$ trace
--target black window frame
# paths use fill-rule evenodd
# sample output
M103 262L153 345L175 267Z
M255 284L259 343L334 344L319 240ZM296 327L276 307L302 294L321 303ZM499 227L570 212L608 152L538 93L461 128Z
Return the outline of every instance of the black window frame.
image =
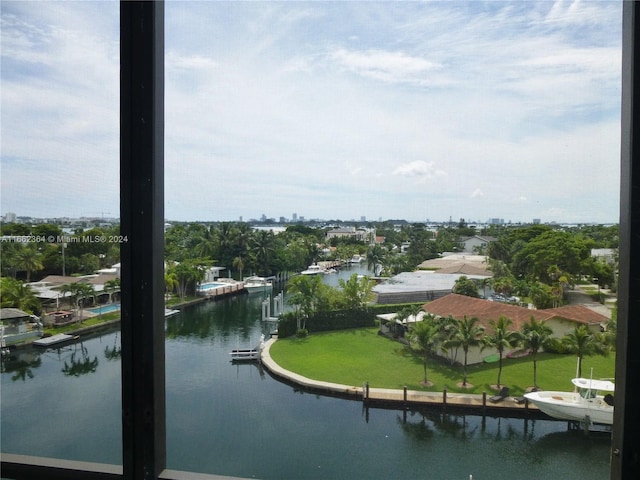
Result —
M121 231L130 241L121 248L122 278L122 388L123 462L122 466L2 453L0 466L3 478L26 479L113 480L118 479L211 480L229 477L166 469L165 385L163 275L164 97L164 0L148 2L120 2L121 97L120 108ZM640 52L640 37L637 32L640 19L640 4L625 0L623 7L620 228L620 262L616 372L616 392L611 461L611 480L634 480L640 477L640 440L634 434L640 427L640 413L637 380L633 376L640 361L640 299L631 294L640 291L640 251L636 247L640 246L640 97L638 87L640 62L636 61L636 52Z

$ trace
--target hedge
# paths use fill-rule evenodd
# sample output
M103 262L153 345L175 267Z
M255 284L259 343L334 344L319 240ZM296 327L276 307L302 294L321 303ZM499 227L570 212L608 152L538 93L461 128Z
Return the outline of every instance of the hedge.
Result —
M338 330L361 327L371 327L376 325L376 316L380 314L393 313L397 312L406 306L415 304L373 304L362 310L339 310L324 312L318 312L313 316L306 320L306 329L310 332L317 332L333 330ZM287 312L278 323L278 333L279 337L283 338L297 334L297 329L296 312Z

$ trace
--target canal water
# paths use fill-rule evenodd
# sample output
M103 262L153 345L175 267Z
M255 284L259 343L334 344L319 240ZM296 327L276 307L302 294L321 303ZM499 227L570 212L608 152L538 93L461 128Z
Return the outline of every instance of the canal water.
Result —
M260 321L262 295L241 296L193 306L166 320L167 432L168 468L251 478L274 479L394 479L415 478L481 480L507 476L522 479L608 479L610 438L601 434L585 437L581 432L569 431L565 422L444 414L432 411L364 410L360 402L310 394L275 380L256 364L230 364L228 352L233 348L256 345L261 333L267 333L274 327ZM120 332L112 331L57 349L29 349L14 353L2 362L1 385L1 452L120 464ZM363 266L325 277L326 281L337 285L337 279L365 270Z

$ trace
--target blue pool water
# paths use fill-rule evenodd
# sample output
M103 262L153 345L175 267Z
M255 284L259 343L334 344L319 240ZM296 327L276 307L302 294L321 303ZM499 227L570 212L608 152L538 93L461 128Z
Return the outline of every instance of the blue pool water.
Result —
M120 311L121 306L118 302L118 304L114 304L102 305L101 306L87 309L87 311L91 312L95 314L103 314L116 311Z
M219 287L221 287L225 285L224 283L216 282L205 282L207 283L203 283L197 287L198 292L199 291L205 291Z

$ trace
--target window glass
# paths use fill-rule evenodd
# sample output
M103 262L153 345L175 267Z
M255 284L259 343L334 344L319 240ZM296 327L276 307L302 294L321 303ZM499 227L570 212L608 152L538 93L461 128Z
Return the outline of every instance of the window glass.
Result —
M333 258L324 231L342 228L383 230L403 256L384 269L400 269L411 260L410 270L431 256L433 244L438 254L460 248L449 227L467 227L475 234L494 236L519 224L578 234L578 224L617 224L619 174L621 5L608 2L573 3L525 2L168 2L166 14L166 258L186 289L172 288L171 296L189 295L187 267L191 263L224 268L211 274L220 281L305 271L313 263ZM566 463L540 453L575 444L561 423L523 424L522 419L481 417L465 413L442 418L436 413L364 410L359 402L307 393L270 377L260 365L230 363L231 350L258 347L260 335L269 336L276 326L262 320L268 295L270 310L283 285L275 280L273 286L258 293L205 302L185 309L167 320L167 416L168 466L175 469L272 478L405 478L425 470L446 478L490 475L495 465L507 461L493 442L497 439L534 461L537 474L575 476L576 462ZM584 476L608 476L609 445L605 440L585 457L572 449L571 456L587 465ZM353 366L339 366L325 379L360 388L373 373L352 374ZM336 286L352 274L371 274L368 260L323 277L323 284ZM421 360L416 360L416 379L397 373L396 388L408 383L421 390ZM533 302L530 294L495 295L496 303ZM420 250L406 231L431 234ZM562 389L570 390L576 362L572 356ZM550 288L555 270L537 267ZM260 244L278 253L259 262ZM309 320L309 351L318 326ZM465 455L452 462L449 452L465 450ZM448 392L456 393L457 380L448 380ZM292 292L285 295L286 308L293 309ZM486 285L486 296L505 289ZM613 359L600 376L613 375ZM306 228L324 234L310 240ZM383 358L377 358L372 370L382 368Z
M372 233L386 228L389 237L413 224L421 231L442 232L455 225L492 232L515 225L546 224L574 233L580 225L618 223L621 4L613 2L170 2L166 6L166 169L167 351L167 435L169 468L246 477L273 478L405 478L426 470L450 478L493 473L497 463L533 461L539 478L575 477L601 478L608 474L609 442L599 437L586 448L557 422L411 410L367 409L359 401L314 394L276 379L259 363L230 363L230 351L255 347L277 327L267 317L284 305L273 300L286 286L286 279L321 260L326 241L310 232L343 228ZM22 309L26 317L2 317L7 342L10 334L64 332L65 325L117 318L118 234L118 4L114 2L1 2L1 11L2 307ZM2 451L116 464L121 462L119 329L115 326L102 331L72 333L72 338L48 348L2 346ZM396 249L426 260L437 242L437 252L458 248L458 240L433 233L418 252L398 234ZM356 260L322 282L334 287L353 274L381 273L371 262ZM231 286L254 274L273 278L271 288L236 296ZM335 369L336 381L360 388L369 378L366 370L352 382L346 367ZM178 306L198 299L197 282L210 294L221 288L221 299ZM39 280L31 289L40 303L34 304L21 285ZM365 252L344 248L350 261ZM285 297L284 309L293 309L292 297ZM592 277L600 299L600 278ZM569 449L573 463L558 449ZM452 462L451 451L465 451Z
M119 9L118 2L6 2L1 4L1 160L2 170L1 207L3 240L1 244L3 341L2 354L2 452L117 464L121 462L120 344L116 326L100 331L77 330L118 318L119 206ZM66 341L45 346L21 347L16 344L67 332L73 329Z

